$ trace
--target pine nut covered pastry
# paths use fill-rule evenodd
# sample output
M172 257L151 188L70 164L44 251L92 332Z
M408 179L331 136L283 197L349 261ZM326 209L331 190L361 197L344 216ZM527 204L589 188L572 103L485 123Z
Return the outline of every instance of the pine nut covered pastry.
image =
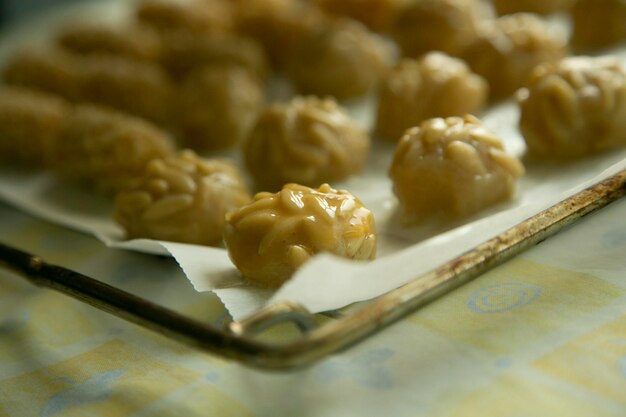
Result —
M0 90L0 160L21 163L39 167L43 166L50 148L59 138L62 132L65 120L72 107L64 100L56 96L16 87L7 87Z
M496 203L510 199L514 193L516 179L524 173L523 165L516 157L507 154L500 139L473 116L464 117L436 118L425 121L419 126L407 130L397 147L390 170L394 193L398 197L406 223L419 223L440 214L445 218L460 218L468 216Z
M139 25L135 25L119 27L101 24L95 23L75 23L62 29L57 36L57 42L61 47L78 54L105 54L121 56L141 61L159 62L161 53L161 40L158 34L150 28Z
M8 84L19 85L56 94L72 102L87 102L107 106L160 123L167 121L169 117L173 86L168 76L162 68L155 64L130 60L120 56L102 55L80 55L68 53L63 50L25 50L13 57L4 70L4 79Z
M326 184L314 189L294 184L288 184L279 192L275 194L264 192L256 195L253 202L228 215L224 236L224 241L231 259L243 276L263 286L270 287L278 287L315 254L323 252L354 260L370 260L376 257L376 235L373 215L357 198L347 191L336 191Z
M575 57L565 59L556 63L543 64L534 70L527 89L521 90L519 94L521 111L520 126L530 154L543 159L571 159L626 146L626 69L613 57Z
M526 13L519 13L500 17L492 22L486 21L480 26L479 36L471 46L464 52L463 57L474 71L485 78L489 83L491 100L499 100L513 94L517 89L523 86L535 66L545 62L556 62L568 54L567 39L557 31L551 29L545 21L535 15Z
M370 145L369 138L365 130L357 125L333 99L321 99L314 97L296 97L289 102L269 105L261 114L257 123L244 146L244 157L246 166L260 188L268 190L279 190L284 184L295 182L309 186L326 182L340 181L361 170L366 160Z
M142 173L147 163L152 159L166 156L173 152L173 146L169 137L162 131L147 121L108 109L84 105L77 106L68 115L64 123L64 128L58 140L54 142L47 157L52 168L61 175L86 184L93 184L105 191L116 191L127 187Z
M337 21L325 26L321 26L304 37L300 46L289 62L287 68L287 73L299 92L305 94L314 94L320 96L333 96L339 99L358 97L367 93L376 87L392 62L393 52L390 45L378 35L369 31L360 23L346 19Z
M376 128L377 133L387 139L397 141L405 130L418 124L423 120L434 117L462 116L466 114L479 112L486 103L488 92L488 85L482 77L474 74L462 60L450 57L440 52L430 52L418 61L411 59L404 59L391 69L381 85L380 89Z
M201 68L191 73L182 84L178 93L177 106L175 106L175 121L180 138L185 145L195 150L213 150L231 147L241 142L248 134L262 108L264 101L264 88L259 79L246 69L236 65L224 65Z
M412 57L418 57L425 53L432 51L440 51L457 57L477 36L478 26L481 21L492 18L493 14L490 8L481 0L414 0L405 2L399 9L396 14L390 30L393 39L397 42L405 56Z
M230 162L223 160L202 159L191 151L183 151L178 154L152 160L145 169L142 177L130 188L118 193L115 203L114 219L126 230L127 238L145 238L194 244L216 246L221 245L226 213L240 207L249 202L251 198L236 166Z

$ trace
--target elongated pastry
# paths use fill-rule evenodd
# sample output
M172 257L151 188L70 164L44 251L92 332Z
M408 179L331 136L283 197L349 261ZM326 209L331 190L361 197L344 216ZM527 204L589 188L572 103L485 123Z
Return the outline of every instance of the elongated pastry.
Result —
M521 111L520 126L530 154L540 158L553 160L578 158L616 148L626 146L626 69L613 57L575 57L565 59L556 63L543 64L534 70L527 89L522 90L519 94Z
M483 78L473 73L463 61L438 52L431 52L419 60L405 59L393 67L381 84L376 127L377 132L386 139L397 141L405 130L418 124L423 120L434 117L462 116L466 114L479 112L486 103L488 94L488 85Z
M361 170L366 160L370 145L369 138L365 130L358 126L334 100L311 97L296 97L287 103L270 105L263 112L244 146L244 155L246 166L260 187L267 190L278 190L286 183L295 182L309 186L327 182L340 181Z
M48 157L52 168L61 175L89 185L95 184L99 188L105 191L117 191L123 189L133 183L137 176L141 175L147 163L153 159L167 156L173 152L173 146L169 137L162 131L147 121L108 109L84 105L76 107L67 115L61 135L51 148Z
M15 55L4 69L4 78L7 83L45 91L59 95L72 102L87 102L107 106L160 123L169 120L173 88L168 76L162 68L155 64L135 61L118 56L92 55L77 55L58 50L26 50Z
M479 120L472 116L463 117L437 118L426 120L420 126L408 130L398 144L390 170L390 176L393 182L393 189L402 207L404 218L407 223L418 223L437 215L450 218L460 218L468 216L497 203L511 198L514 193L516 179L524 173L524 168L520 161L512 155L507 154L500 139L493 133L486 129Z
M230 258L245 277L266 287L277 287L285 281L300 267L317 253L324 252L355 260L369 260L374 258L376 253L376 235L373 215L357 198L347 191L338 191L325 184L317 189L313 189L294 184L287 184L278 194L260 193L256 195L253 202L228 215L224 235L224 239Z
M152 160L147 166L142 175L133 186L119 193L116 198L114 218L126 231L128 238L145 238L186 243L217 246L221 245L226 213L248 203L251 198L236 166L229 161L205 159L199 157L191 151L183 151L178 154Z
M128 58L142 61L159 62L161 53L161 39L157 33L149 28L139 25L124 26L120 27L101 24L95 23L75 23L62 29L57 36L57 43L68 50L80 54L106 54L122 56Z
M16 87L0 88L0 160L21 163L41 167L45 165L46 155L50 148L59 138L62 132L65 121L72 107L64 100L56 96Z

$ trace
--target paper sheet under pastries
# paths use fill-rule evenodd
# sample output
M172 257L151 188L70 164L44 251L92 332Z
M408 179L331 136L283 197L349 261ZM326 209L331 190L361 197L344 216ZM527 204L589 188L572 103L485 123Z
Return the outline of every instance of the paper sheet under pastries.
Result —
M517 199L470 219L463 225L432 224L408 229L399 226L396 203L387 174L393 146L375 142L367 169L361 176L333 186L353 191L375 214L379 235L379 259L368 263L357 263L322 254L308 263L288 282L276 292L259 289L245 283L223 249L148 240L123 241L123 232L110 220L111 204L107 199L89 194L51 176L5 169L0 170L0 198L24 211L72 229L92 234L110 247L156 254L173 256L197 291L215 291L235 319L242 318L269 303L286 300L298 302L313 312L332 310L381 295L433 269L541 211L587 187L626 168L626 150L591 158L567 165L549 167L527 166L527 174L519 183ZM517 130L518 108L511 102L483 114L483 120L504 139L508 150L518 155L524 153L524 144ZM354 117L366 127L370 127L374 109L372 101L352 104L350 110ZM111 2L110 15L119 15L118 2ZM622 62L626 65L626 51L619 51ZM100 12L106 11L101 2L97 6ZM6 36L1 40L4 46L10 41Z

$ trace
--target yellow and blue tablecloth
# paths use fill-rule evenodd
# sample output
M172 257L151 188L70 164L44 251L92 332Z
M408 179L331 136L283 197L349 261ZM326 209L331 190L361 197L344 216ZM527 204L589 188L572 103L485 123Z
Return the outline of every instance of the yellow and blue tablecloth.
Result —
M325 416L427 416L458 417L626 416L626 199L582 220L573 227L467 285L354 348L301 372L265 373L195 351L47 289L39 289L8 272L0 270L0 417L123 416ZM223 308L212 294L196 294L172 260L108 249L92 238L41 221L0 204L0 228L2 241L198 318L218 325L226 319Z

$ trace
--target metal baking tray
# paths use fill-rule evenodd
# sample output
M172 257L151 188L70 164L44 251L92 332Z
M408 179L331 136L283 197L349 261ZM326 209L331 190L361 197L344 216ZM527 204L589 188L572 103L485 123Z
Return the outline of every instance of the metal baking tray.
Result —
M329 355L354 345L476 277L551 236L586 215L626 195L626 169L539 213L441 266L388 293L360 305L349 313L333 320L326 320L324 324L298 304L286 302L272 305L243 320L226 324L221 329L185 316L164 307L68 269L49 264L37 256L0 244L0 266L14 271L36 285L53 289L119 317L183 343L225 358L238 361L253 367L270 370L285 370L308 366ZM297 338L285 343L269 342L260 336L271 327L290 322L301 330Z

